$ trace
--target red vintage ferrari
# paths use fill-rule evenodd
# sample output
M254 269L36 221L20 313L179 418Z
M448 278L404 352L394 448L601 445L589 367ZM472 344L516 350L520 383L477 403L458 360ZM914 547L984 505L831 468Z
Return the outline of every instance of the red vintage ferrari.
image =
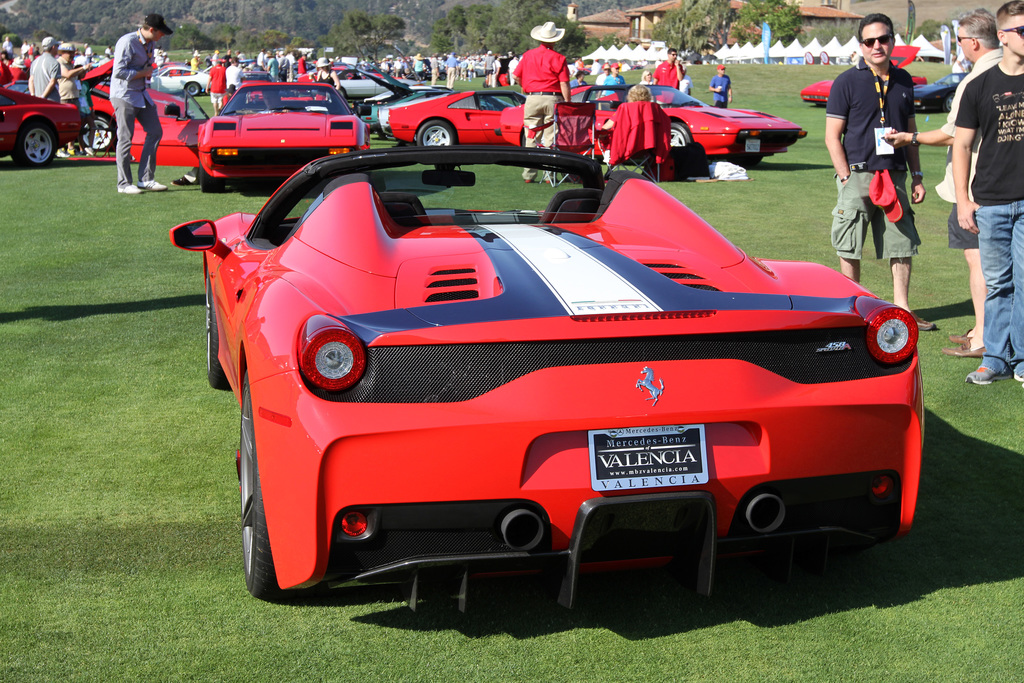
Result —
M198 145L200 163L199 182L203 192L223 191L226 179L255 178L285 178L315 158L369 148L369 127L353 113L343 97L330 85L309 83L243 83L226 104L218 117L214 117L200 127Z
M389 115L385 131L400 141L427 146L447 146L457 144L508 144L501 129L502 111L525 104L525 97L518 92L497 90L455 92L448 95L415 102L409 105L389 108Z
M684 583L709 593L717 556L750 555L784 575L795 558L821 570L832 550L862 548L905 534L912 525L919 482L923 411L915 318L825 266L751 258L654 183L618 170L605 182L600 162L569 152L486 146L369 150L314 161L283 184L257 215L237 214L179 225L169 232L175 246L204 254L201 272L206 294L207 376L212 387L233 390L242 413L238 456L244 581L253 596L277 600L314 585L402 584L413 608L420 580L451 580L464 601L468 576L542 571L555 577L562 605L575 604L581 572L667 565ZM517 184L522 167L576 176L582 185L558 191ZM520 188L496 197L493 187Z
M824 80L812 84L801 90L800 95L802 100L821 106L826 104L830 93L833 80ZM911 63L921 49L914 46L898 46L893 49L892 62L901 68ZM927 85L927 78L921 76L912 76L915 85Z
M764 113L739 109L723 109L712 107L672 87L654 85L648 86L655 102L659 103L672 121L671 146L683 146L695 141L703 146L707 155L728 158L746 167L754 166L765 157L787 151L788 147L808 134L798 124ZM597 127L599 128L614 115L615 109L626 100L630 85L601 85L574 91L572 100L578 102L594 102L597 106ZM501 139L508 144L521 144L523 137L523 107L501 112Z
M0 157L10 155L16 164L31 167L41 167L50 164L59 148L75 140L79 134L81 119L76 107L53 102L24 93L0 87Z

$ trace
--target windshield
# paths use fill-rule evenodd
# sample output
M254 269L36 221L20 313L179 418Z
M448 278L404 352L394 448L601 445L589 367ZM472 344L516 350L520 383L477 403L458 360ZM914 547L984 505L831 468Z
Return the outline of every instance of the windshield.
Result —
M702 107L706 106L703 102L683 93L677 89L666 86L653 85L647 86L651 93L654 101L658 103L664 108L693 107ZM585 93L583 101L614 102L626 102L629 91L629 87L618 87L607 89L600 87L593 87Z
M313 112L336 115L351 115L351 111L341 96L330 86L311 84L268 85L262 86L240 88L222 110L221 115L241 115L259 113L297 111Z

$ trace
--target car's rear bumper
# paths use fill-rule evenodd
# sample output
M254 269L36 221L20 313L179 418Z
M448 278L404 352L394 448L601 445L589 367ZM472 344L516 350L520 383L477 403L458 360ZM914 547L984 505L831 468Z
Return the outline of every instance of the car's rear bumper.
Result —
M279 579L284 587L308 585L327 579L339 581L405 580L418 565L463 564L468 553L488 567L508 561L505 572L536 562L547 567L552 552L563 561L572 545L578 511L591 501L636 500L651 494L698 494L712 501L712 521L721 552L762 552L779 546L779 539L822 535L867 544L907 532L913 519L918 485L922 431L921 382L916 359L904 373L828 384L799 384L744 361L720 360L658 362L656 370L667 388L655 407L635 385L642 369L634 363L550 368L533 372L469 400L453 403L330 403L312 395L294 372L283 373L253 382L256 433L268 524ZM645 488L641 480L604 493L592 487L588 430L695 424L704 425L709 477L707 484ZM404 542L339 537L339 514L353 509L387 511L413 506L419 519L431 529L430 513L457 500L469 506L465 520L435 538L415 526L387 531L406 534ZM545 543L529 551L509 555L495 529L501 513L482 514L496 505L523 505L544 520ZM779 527L758 533L744 519L751 500L763 492L778 497L789 513ZM871 480L881 472L892 476L897 491L884 501L870 499ZM468 519L483 515L475 526Z

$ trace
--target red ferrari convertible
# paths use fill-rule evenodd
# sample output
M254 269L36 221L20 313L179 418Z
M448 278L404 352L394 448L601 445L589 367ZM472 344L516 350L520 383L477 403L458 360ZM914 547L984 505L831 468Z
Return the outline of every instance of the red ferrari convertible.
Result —
M11 155L15 163L23 166L40 167L50 164L59 148L78 138L81 122L80 115L74 106L64 105L5 88L0 88L0 156Z
M390 108L386 132L402 142L413 143L425 146L447 146L457 144L507 144L501 130L502 111L525 104L525 97L518 92L494 90L456 92L448 95L415 102L409 105Z
M220 115L209 120L200 128L198 144L200 163L199 182L203 192L223 191L226 179L251 178L285 178L315 158L369 148L369 127L353 113L343 97L331 85L308 83L244 83L225 105Z
M831 550L863 548L905 534L912 525L919 482L923 411L916 322L909 312L881 300L832 269L816 264L759 260L744 253L659 186L629 172L614 171L605 182L600 162L568 152L487 146L370 150L316 160L283 184L259 212L187 223L169 231L175 246L203 253L208 379L213 387L233 390L241 410L241 442L237 453L244 576L256 597L276 599L314 585L402 584L413 608L421 580L451 580L463 602L470 575L539 572L553 576L563 605L573 606L585 571L667 566L686 584L708 594L717 556L751 556L783 575L795 559L821 570ZM522 167L576 176L581 186L538 193L518 182ZM475 187L519 189L500 196Z

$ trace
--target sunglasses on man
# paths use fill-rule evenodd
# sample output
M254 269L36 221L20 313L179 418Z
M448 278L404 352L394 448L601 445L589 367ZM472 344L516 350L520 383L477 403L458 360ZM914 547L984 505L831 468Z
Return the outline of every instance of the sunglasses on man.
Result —
M876 38L866 38L861 41L863 45L870 49L875 46L876 41L883 46L887 46L893 41L893 37L890 33Z
M1024 38L1024 26L1020 26L1012 28L1000 29L1000 30L1006 33L1016 33L1019 37Z

